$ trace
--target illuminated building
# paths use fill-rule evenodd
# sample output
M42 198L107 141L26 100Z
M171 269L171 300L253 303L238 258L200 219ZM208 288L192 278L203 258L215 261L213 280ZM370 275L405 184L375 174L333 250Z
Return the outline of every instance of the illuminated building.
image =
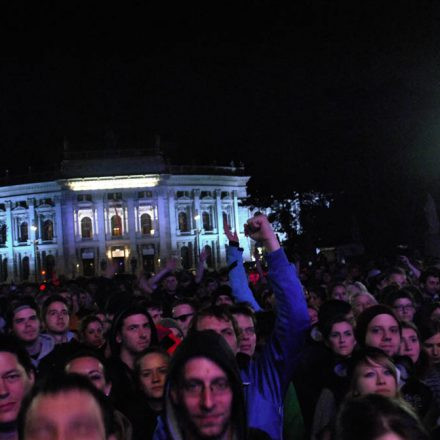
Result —
M243 226L249 214L248 209L240 205L240 200L247 196L246 185L249 177L243 175L243 169L234 167L200 167L174 166L166 163L161 155L146 156L137 152L111 153L111 158L104 159L89 152L87 157L79 156L63 161L59 176L53 180L0 186L0 281L33 281L41 278L41 272L63 274L69 277L99 275L104 264L112 260L117 263L120 272L132 273L142 266L149 271L154 271L170 256L179 257L183 268L194 268L201 248L208 246L212 252L207 265L215 269L225 264L225 249L226 239L222 230L225 218L234 230L238 226L240 240L245 250L245 255L249 258L249 242L243 233Z

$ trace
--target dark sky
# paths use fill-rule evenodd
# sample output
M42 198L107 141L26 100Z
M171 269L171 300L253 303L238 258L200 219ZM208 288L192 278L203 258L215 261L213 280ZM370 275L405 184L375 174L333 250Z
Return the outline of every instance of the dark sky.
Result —
M232 5L190 2L178 7L170 1L153 7L137 2L115 8L90 2L60 2L55 7L38 5L10 6L1 13L2 45L0 72L0 137L3 159L0 168L22 173L30 164L36 169L48 168L61 157L63 138L78 144L102 144L112 132L120 148L141 144L148 145L155 133L178 146L171 153L179 162L204 161L243 161L254 178L255 187L298 189L341 190L369 198L374 194L412 193L414 185L434 179L440 164L440 1L363 2L322 1L236 2Z

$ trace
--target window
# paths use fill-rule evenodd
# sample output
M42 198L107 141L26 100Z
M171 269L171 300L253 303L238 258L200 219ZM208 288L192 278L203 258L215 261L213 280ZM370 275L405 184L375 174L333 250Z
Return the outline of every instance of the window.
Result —
M230 197L230 193L226 191L222 191L224 192L221 192L221 197L222 199Z
M176 193L177 198L182 198L184 197L189 198L189 192L187 191L177 191L177 195Z
M113 237L117 237L122 236L122 221L120 216L119 215L115 215L111 217L111 227L112 235Z
M209 191L202 191L201 194L201 198L212 197L212 193Z
M84 239L91 239L93 230L92 229L92 221L90 217L83 217L81 220L81 237Z
M90 194L78 194L77 197L77 201L80 202L91 202L92 200L92 195Z
M140 219L141 223L141 227L142 235L150 235L152 230L152 221L151 216L147 213L145 213L141 215Z
M28 223L26 222L22 222L20 225L20 231L19 242L25 242L29 239L28 230Z
M206 263L208 267L212 268L213 266L213 259L212 250L211 246L207 245L205 247L206 253L207 251L208 256L206 260Z
M7 240L7 228L6 224L1 224L0 227L0 245L2 245L6 244Z
M182 246L180 250L181 258L181 263L183 268L185 269L189 269L191 266L190 252L188 247L186 246Z
M108 200L122 200L122 193L108 193L107 196Z
M30 266L29 257L25 256L27 257L23 257L22 262L22 266L21 277L23 281L28 280L29 278L30 270Z
M203 229L206 231L211 231L212 229L211 221L210 220L210 216L208 212L203 212L202 215L202 219Z
M223 211L222 216L223 220L223 224L226 225L226 224L230 226L231 226L229 216L227 212Z
M15 206L18 207L27 208L28 206L27 207L27 202L25 201L19 201L15 203Z
M138 198L140 199L147 198L145 199L152 198L152 192L150 191L141 191L143 192L138 192Z
M53 240L53 222L50 220L45 220L43 224L42 233L42 240L45 241L49 241Z
M178 222L179 230L182 232L188 232L189 230L188 220L187 215L185 212L180 212L178 215Z

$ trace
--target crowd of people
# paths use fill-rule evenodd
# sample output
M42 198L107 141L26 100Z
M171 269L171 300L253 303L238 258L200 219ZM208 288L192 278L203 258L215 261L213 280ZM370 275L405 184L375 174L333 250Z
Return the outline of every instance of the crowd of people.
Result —
M110 263L100 278L56 279L42 284L2 285L0 292L0 439L118 439L195 440L199 439L348 440L403 440L440 438L440 268L402 256L390 264L340 264L322 259L304 267L289 261L265 215L256 215L245 224L245 233L265 249L264 257L256 254L255 272L246 271L238 236L225 225L227 239L227 266L216 273L206 269L207 252L203 250L195 273L179 270L177 261L171 257L157 274L115 275L115 269Z

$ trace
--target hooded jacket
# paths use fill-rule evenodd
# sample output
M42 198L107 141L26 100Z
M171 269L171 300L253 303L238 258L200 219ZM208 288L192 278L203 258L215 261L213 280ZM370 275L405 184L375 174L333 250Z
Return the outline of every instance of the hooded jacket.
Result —
M177 349L171 360L167 381L165 395L165 414L164 418L166 433L162 433L161 438L169 440L182 440L186 437L184 434L186 427L186 420L180 408L172 401L171 394L171 389L177 389L181 386L180 381L181 375L184 367L189 360L196 357L201 357L209 359L216 364L226 373L232 390L233 396L231 414L231 420L234 440L246 440L248 437L244 396L240 373L234 355L232 351L225 341L223 337L212 331L208 330L195 333L187 337Z

